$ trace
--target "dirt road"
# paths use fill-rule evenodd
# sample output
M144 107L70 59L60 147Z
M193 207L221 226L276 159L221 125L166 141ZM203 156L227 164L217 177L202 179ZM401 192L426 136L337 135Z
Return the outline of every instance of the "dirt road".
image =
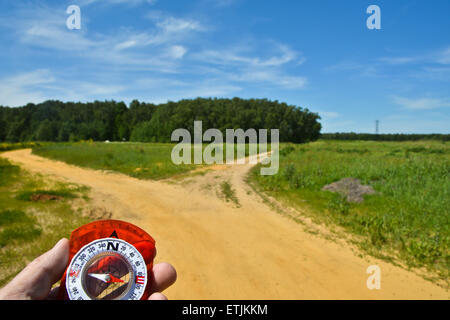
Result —
M156 239L158 252L157 262L166 261L174 265L178 273L178 281L166 293L170 299L403 299L449 299L449 292L425 280L413 273L376 259L359 257L349 246L307 232L308 224L301 225L281 215L261 200L243 180L251 165L218 166L202 175L195 175L172 181L143 181L120 174L85 169L32 155L30 149L3 153L2 156L30 171L53 176L60 180L90 186L94 205L104 207L113 213L113 218L125 220L137 224L147 231ZM378 265L381 269L381 290L369 290L366 285L367 277L366 270L369 265ZM235 190L239 206L218 197L219 184L227 180Z

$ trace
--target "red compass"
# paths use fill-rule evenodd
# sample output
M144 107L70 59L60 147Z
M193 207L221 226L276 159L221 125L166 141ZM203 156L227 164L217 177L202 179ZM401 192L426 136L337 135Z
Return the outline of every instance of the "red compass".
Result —
M156 252L154 239L142 229L127 222L116 220L100 220L85 225L73 231L70 238L69 265L61 280L59 299L82 300L148 300L151 279L153 262Z

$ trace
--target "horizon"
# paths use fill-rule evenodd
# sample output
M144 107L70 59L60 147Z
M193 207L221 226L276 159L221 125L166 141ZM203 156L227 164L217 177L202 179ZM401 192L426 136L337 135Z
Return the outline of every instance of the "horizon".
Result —
M20 3L0 3L0 41L3 45L0 79L0 105L15 107L52 100L65 102L122 101L128 106L132 100L157 104L195 98L217 98L266 99L304 108L321 115L322 133L352 132L359 133L375 133L375 121L379 120L379 134L448 134L450 119L450 44L448 40L450 3L446 1L435 1L431 5L425 1L349 1L341 4L334 1L292 3L288 1L266 2L231 0L198 0L190 2L151 0L115 0L41 1L32 0ZM381 9L381 30L370 30L365 23L370 15L365 10L374 3ZM70 15L66 11L69 5L79 5L81 12L81 29L70 30L65 26Z

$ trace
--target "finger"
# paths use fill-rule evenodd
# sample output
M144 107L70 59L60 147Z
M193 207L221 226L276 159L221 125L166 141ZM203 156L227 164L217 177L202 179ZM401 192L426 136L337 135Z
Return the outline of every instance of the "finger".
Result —
M68 263L69 247L69 241L66 239L61 239L53 248L34 260L13 279L4 289L1 295L6 295L6 298L17 299L43 299L47 297L53 284L57 282L61 277Z
M156 293L151 294L148 300L168 300L166 296L163 294L158 292L154 292Z
M49 300L54 300L58 299L59 295L60 286L58 286L53 288L52 288L49 293L46 299Z
M177 278L177 274L175 268L171 265L165 262L154 265L153 270L153 275L150 287L150 292L154 293L155 292L161 292L170 286L175 282Z

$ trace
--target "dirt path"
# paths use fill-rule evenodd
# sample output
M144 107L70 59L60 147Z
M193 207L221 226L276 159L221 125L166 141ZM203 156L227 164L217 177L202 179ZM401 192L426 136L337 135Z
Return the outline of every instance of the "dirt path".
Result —
M157 261L167 261L175 266L179 276L176 284L166 292L169 298L176 299L402 299L449 299L447 291L405 270L376 259L358 257L349 247L306 232L305 227L277 213L263 202L244 182L244 177L252 165L221 166L203 175L197 175L174 181L143 181L120 174L85 169L32 155L30 149L2 153L3 157L20 164L29 171L54 176L59 179L88 186L95 205L104 207L113 212L113 218L126 220L142 227L156 239L158 252ZM381 290L369 290L366 285L368 266L374 264L381 268ZM219 184L227 180L234 189L239 202L239 206L218 197Z

